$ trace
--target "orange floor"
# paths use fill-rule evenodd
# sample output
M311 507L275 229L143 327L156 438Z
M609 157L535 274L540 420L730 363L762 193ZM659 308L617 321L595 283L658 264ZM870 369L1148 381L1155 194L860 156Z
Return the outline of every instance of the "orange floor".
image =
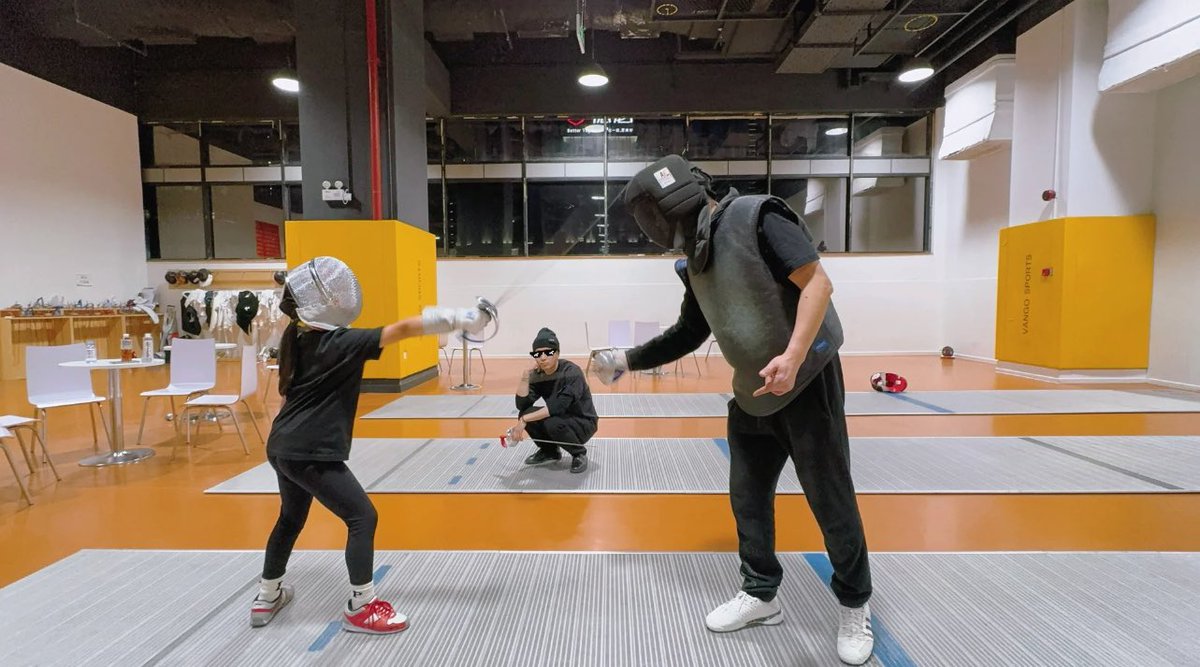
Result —
M25 505L6 465L0 463L0 586L84 548L261 549L279 506L276 496L207 496L201 491L265 461L263 445L251 436L251 456L244 455L232 432L205 431L194 448L171 460L172 425L164 420L165 402L152 405L146 440L160 455L137 465L99 469L77 467L76 461L93 452L86 410L71 407L50 414L50 447L64 479L57 483L44 468L28 480L37 505ZM389 549L614 550L735 550L736 540L726 495L713 495L383 494L372 496L382 516L376 546ZM1061 495L996 495L869 495L859 497L871 547L875 551L935 550L1200 550L1200 494ZM894 435L1194 434L1200 432L1200 415L1162 415L851 417L850 429L853 436ZM911 390L1008 388L1069 388L995 374L991 365L964 360L944 361L934 357L849 357L843 360L849 391L867 391L870 372L887 368L908 376ZM364 437L498 436L508 424L500 420L374 420L357 422L356 435ZM711 358L699 379L690 361L683 366L685 376L641 377L621 383L620 392L728 391L730 370L719 357ZM608 419L602 421L599 436L723 436L723 419ZM820 537L801 495L778 498L778 547L783 550L821 550ZM138 390L165 385L165 368L127 373L125 411L128 447L132 445L141 408ZM345 528L323 509L315 509L298 548L341 548ZM489 359L484 393L509 393L525 361ZM30 414L22 382L0 382L0 414ZM444 376L414 393L445 393L457 380ZM364 395L359 410L367 412L393 399L394 395ZM278 400L272 396L265 407L254 404L264 428ZM236 364L222 363L222 379L235 383ZM595 383L596 392L611 391Z

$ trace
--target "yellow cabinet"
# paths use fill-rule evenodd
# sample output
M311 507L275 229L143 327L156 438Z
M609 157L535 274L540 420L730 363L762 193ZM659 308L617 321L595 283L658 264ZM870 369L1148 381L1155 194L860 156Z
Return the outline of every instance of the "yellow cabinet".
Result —
M998 361L1063 370L1146 369L1148 362L1154 250L1155 219L1151 215L1054 219L1001 230L997 304L996 357Z
M383 326L420 313L423 308L437 303L435 235L398 221L314 221L287 221L285 233L288 267L292 268L317 256L328 255L341 259L356 273L363 291L363 310L354 327L366 328ZM435 335L405 340L386 348L380 360L366 365L364 388L395 391L413 380L436 374L438 347Z

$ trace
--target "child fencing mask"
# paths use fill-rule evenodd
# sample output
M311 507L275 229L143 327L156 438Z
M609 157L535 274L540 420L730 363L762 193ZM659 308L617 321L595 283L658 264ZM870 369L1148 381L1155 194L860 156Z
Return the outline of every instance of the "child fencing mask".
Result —
M296 304L296 314L299 320L311 328L329 330L348 326L360 316L362 308L362 292L357 278L345 263L335 257L321 256L306 262L291 270L286 279L286 286Z

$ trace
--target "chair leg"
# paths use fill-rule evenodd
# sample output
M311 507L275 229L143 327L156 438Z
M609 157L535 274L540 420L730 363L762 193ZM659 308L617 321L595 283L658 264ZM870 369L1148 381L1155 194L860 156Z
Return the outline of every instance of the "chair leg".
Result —
M144 397L143 407L136 444L137 447L141 447L148 408L150 397Z
M49 453L45 442L32 427L28 427L33 434L34 438L37 440L41 447L45 458L57 480L61 481L62 479Z
M261 430L257 422L257 420L251 407L244 399L241 402L247 411L254 429L260 440L265 445L266 443Z
M693 360L697 369L698 376L702 375L702 372L699 363L698 357L694 350L692 353Z
M42 440L45 442L47 438L47 413L45 409L40 410L38 415L39 419L39 428Z
M179 425L180 421L178 411L177 412L175 397L170 395L169 399L171 407L171 412L173 416L174 420L173 425L177 436L179 432Z
M456 347L456 349L451 349L448 363L448 367L447 374L452 374L453 370L453 361L455 357L459 351Z
M21 475L16 467L12 457L6 445L0 442L0 450L2 450L13 472L15 478L23 496L30 505L34 503Z
M105 417L104 409L101 403L95 403L96 412L99 416L103 433L105 433L106 441L110 449L112 449L113 437L109 430L109 424Z
M228 410L244 451L246 455L249 455L249 450L238 421L235 412L231 406L223 406Z
M477 353L480 359L484 374L486 374L487 369L486 366L486 362L483 355L482 350L477 348L470 350L470 352Z
M9 428L17 439L19 447L31 474L34 472L35 464L32 453L32 442L29 451L27 451L25 443L20 431L15 427Z
M94 452L99 452L98 434L96 424L95 410L96 404L94 403L89 405L89 414L93 439L93 444Z

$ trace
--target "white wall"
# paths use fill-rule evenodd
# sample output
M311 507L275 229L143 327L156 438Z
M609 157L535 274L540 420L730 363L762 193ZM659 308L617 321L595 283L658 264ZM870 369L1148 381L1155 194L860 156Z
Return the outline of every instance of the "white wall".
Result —
M1151 208L1153 144L1146 138L1153 135L1154 96L1100 94L1099 74L1106 37L1107 8L1104 0L1078 0L1017 38L1010 206L1010 224L1017 225L1060 217L1143 214ZM1056 190L1058 198L1048 203L1041 200L1043 190Z
M1108 0L1107 42L1104 52L1104 62L1100 77L1100 90L1127 92L1147 92L1161 89L1200 73L1200 3L1193 0Z
M145 284L145 250L137 124L134 116L6 66L0 65L0 200L0 303L29 302L41 296L61 295L70 300L100 301L112 297L127 299L135 296ZM76 274L88 274L93 287L76 287Z
M1200 262L1196 259L1200 246L1200 170L1195 157L1200 154L1200 134L1196 130L1196 121L1200 114L1200 77L1195 77L1160 92L1157 117L1154 206L1157 219L1154 288L1152 308L1149 376L1154 379L1187 384L1200 389L1200 302L1197 298L1197 289L1200 285Z

